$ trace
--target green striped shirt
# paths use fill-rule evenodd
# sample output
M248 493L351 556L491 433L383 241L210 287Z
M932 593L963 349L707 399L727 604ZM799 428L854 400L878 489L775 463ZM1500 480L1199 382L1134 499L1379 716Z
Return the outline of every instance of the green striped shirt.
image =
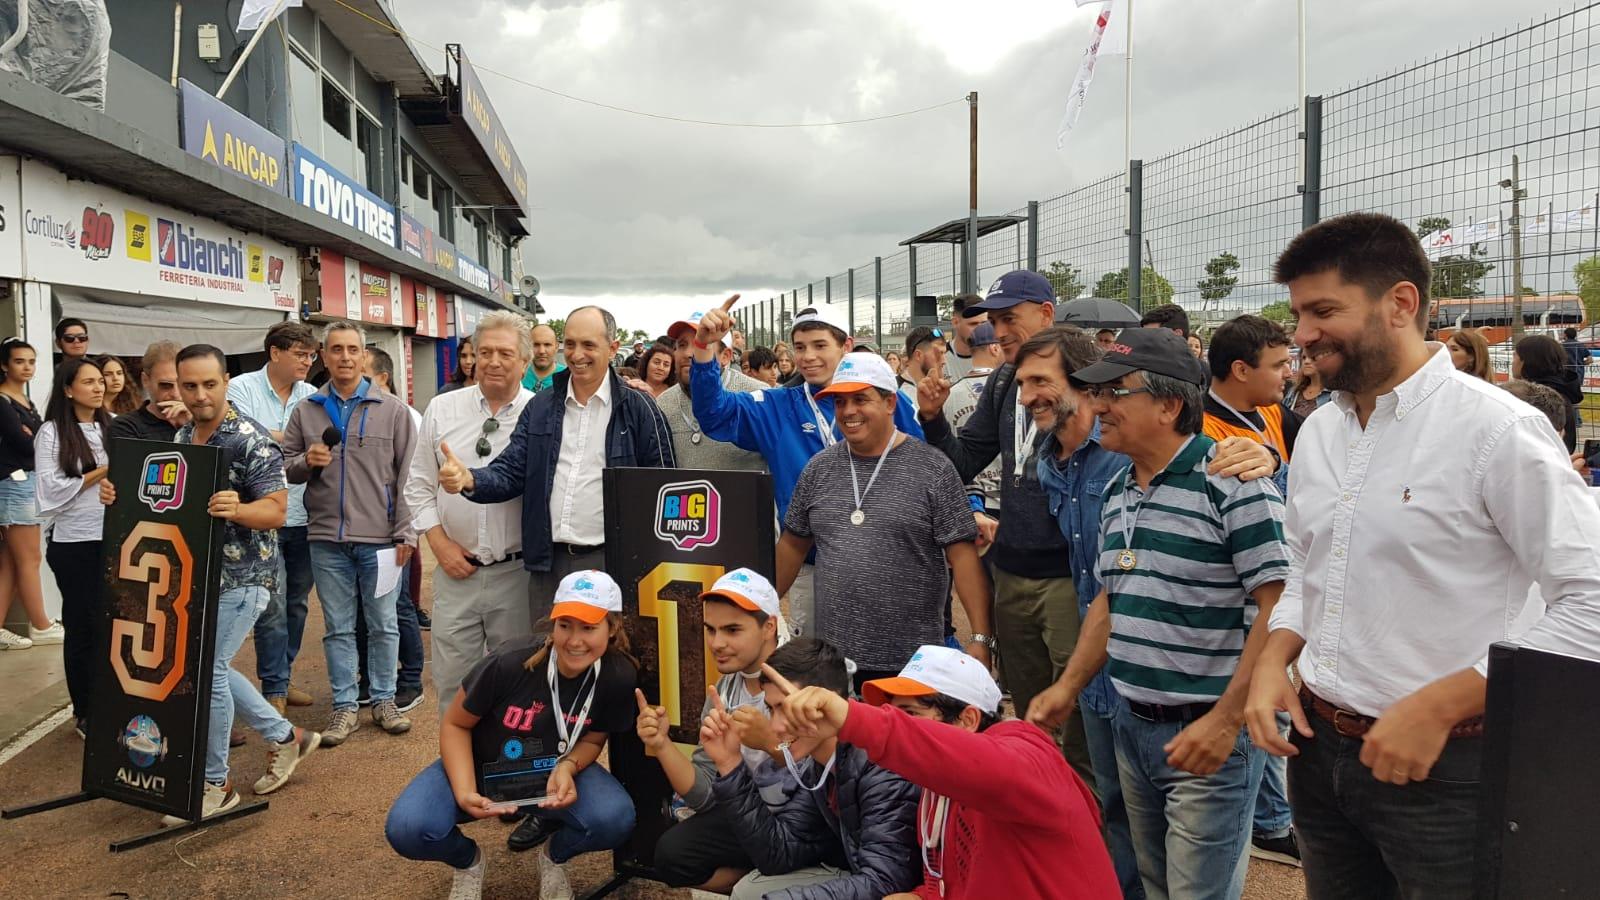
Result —
M1220 697L1234 674L1256 611L1250 593L1263 585L1286 580L1289 564L1283 529L1284 503L1270 478L1246 482L1207 475L1206 468L1214 453L1215 442L1202 434L1191 438L1145 492L1139 488L1131 465L1108 484L1102 514L1101 580L1108 594L1111 621L1108 672L1119 693L1133 701L1165 705L1213 701ZM1131 543L1133 567L1124 570L1124 514L1134 525Z

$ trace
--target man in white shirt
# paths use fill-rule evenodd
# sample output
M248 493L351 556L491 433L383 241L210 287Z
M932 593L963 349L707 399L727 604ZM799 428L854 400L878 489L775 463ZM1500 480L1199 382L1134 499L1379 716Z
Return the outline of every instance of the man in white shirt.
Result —
M476 384L435 398L424 414L404 491L418 537L426 539L438 564L433 581L432 673L441 710L448 708L469 669L506 641L529 636L532 630L526 599L530 574L522 567L521 496L483 506L439 488L439 469L445 459L441 446L451 443L484 464L499 456L509 443L523 409L535 395L520 384L532 353L529 331L522 318L506 310L485 314L476 327L472 342L477 351Z
M970 316L966 314L969 308L983 301L983 295L973 293L958 295L953 302L951 337L948 356L943 363L949 380L955 381L966 377L971 370L985 365L984 361L974 358L979 346L973 339L976 330L982 325L987 324L987 311L976 311ZM1004 359L986 364L997 369Z
M1405 225L1386 216L1356 212L1322 222L1300 234L1277 260L1276 279L1287 286L1298 323L1296 338L1336 398L1309 417L1300 433L1286 523L1292 570L1254 674L1246 712L1252 739L1268 752L1289 756L1289 787L1310 898L1456 897L1472 895L1488 648L1492 642L1514 638L1522 646L1593 658L1600 646L1600 513L1546 419L1533 408L1489 384L1456 371L1444 347L1424 341L1430 268L1419 242ZM1544 586L1544 614L1519 638L1513 628L1535 580ZM1289 711L1295 726L1289 741L1279 736L1273 717L1276 710ZM1295 661L1304 686L1297 694L1284 670Z

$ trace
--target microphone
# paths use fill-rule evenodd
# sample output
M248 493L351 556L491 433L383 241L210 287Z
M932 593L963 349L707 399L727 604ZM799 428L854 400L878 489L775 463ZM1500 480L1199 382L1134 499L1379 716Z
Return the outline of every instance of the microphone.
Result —
M342 435L338 428L330 425L322 432L321 442L331 448L338 446L342 441ZM319 481L322 473L323 466L312 466L309 481Z

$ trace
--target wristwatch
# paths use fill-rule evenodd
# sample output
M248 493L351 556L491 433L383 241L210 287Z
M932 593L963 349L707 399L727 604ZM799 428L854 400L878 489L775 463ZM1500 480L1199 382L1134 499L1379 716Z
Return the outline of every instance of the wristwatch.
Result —
M992 652L997 649L998 643L994 637L983 633L974 633L971 637L969 643L974 643L986 646Z

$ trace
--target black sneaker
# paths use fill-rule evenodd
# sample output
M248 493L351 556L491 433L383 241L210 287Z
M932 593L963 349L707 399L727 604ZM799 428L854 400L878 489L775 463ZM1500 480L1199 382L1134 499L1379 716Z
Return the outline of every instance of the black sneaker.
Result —
M1295 833L1292 828L1285 836L1276 838L1265 837L1259 832L1253 833L1251 846L1249 852L1252 857L1297 867L1302 866Z
M369 707L372 702L370 695L370 689L363 685L358 692L357 703L359 707Z
M536 848L547 840L557 830L562 826L559 820L542 818L534 815L530 815L514 829L507 839L507 846L511 851L520 852Z
M416 611L416 616L418 623L419 629L424 630L431 630L431 616L419 607Z
M423 698L423 692L421 688L403 687L397 689L394 699L397 710L402 713L408 712L420 705Z

